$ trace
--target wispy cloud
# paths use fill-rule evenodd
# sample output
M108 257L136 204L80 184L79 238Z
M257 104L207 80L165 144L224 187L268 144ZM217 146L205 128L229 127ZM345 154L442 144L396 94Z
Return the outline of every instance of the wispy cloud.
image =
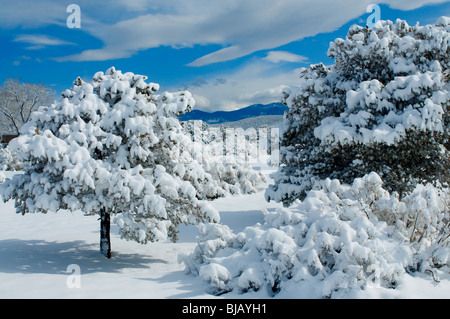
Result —
M57 58L61 61L102 61L130 57L141 51L162 46L170 46L178 48L212 44L223 47L195 59L188 65L198 67L214 63L227 61L248 55L261 50L272 50L286 44L321 33L333 31L349 21L366 13L367 6L372 3L386 4L396 9L409 10L418 8L424 5L446 2L448 0L348 0L344 1L324 0L227 0L220 1L200 0L112 0L107 3L101 3L89 0L78 0L77 4L81 7L82 30L102 41L103 46L99 48L88 47L78 53ZM16 0L12 2L4 2L0 11L0 27L15 27L30 28L49 25L65 25L67 16L66 7L70 2L47 0ZM36 39L29 39L31 50L47 46L68 44L41 38L40 44ZM275 61L276 56L266 57ZM278 61L289 61L285 58Z
M59 61L100 61L130 57L140 51L161 46L184 47L209 44L222 45L223 48L197 58L188 65L197 67L219 62L229 61L262 50L270 50L301 39L321 33L333 31L349 21L366 13L367 6L372 3L383 3L398 9L410 10L429 4L443 2L447 0L349 0L345 1L321 0L226 0L219 2L207 0L155 0L151 1L139 0L128 1L116 0L115 3L123 6L128 14L126 18L112 24L98 22L87 26L85 30L103 41L104 47L96 49L88 49L77 54L60 58ZM278 52L268 56L268 61L291 61L300 58ZM91 14L85 10L84 14Z
M193 95L196 102L195 108L209 111L226 110L232 110L253 104L258 103L264 104L279 101L283 89L288 86L292 86L297 84L299 75L299 69L282 70L272 63L265 60L252 60L241 68L227 73L216 74L208 78L201 78L201 85L196 81L183 85L181 89L189 90ZM181 88L170 88L176 90Z
M263 60L265 60L273 63L288 62L306 62L309 58L286 51L269 51L267 55Z
M71 45L75 45L75 43L70 42L56 38L47 36L46 35L30 34L25 34L17 36L14 40L14 42L18 42L30 44L31 46L27 47L27 49L33 50L45 48L47 46L52 46Z
M23 55L19 57L13 61L13 65L16 66L17 66L21 65L22 61L27 61L31 59L31 57L29 56Z
M391 8L395 9L406 10L411 10L419 8L425 5L435 4L440 3L448 2L448 0L429 0L431 1L423 0L389 0L385 1L379 1L377 2L382 3L389 4Z

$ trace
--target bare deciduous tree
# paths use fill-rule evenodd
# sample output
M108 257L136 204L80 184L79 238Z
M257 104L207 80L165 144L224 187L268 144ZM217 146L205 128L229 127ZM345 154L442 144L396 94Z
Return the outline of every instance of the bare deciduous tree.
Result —
M32 112L40 106L49 104L53 99L54 91L43 84L24 83L16 79L8 79L0 88L0 114L2 118L0 122L0 132L16 133L19 134L22 125L29 121Z

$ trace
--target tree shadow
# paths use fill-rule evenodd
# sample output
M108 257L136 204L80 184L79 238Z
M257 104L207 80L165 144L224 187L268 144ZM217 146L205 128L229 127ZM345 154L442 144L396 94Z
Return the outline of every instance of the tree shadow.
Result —
M200 296L211 296L210 298L215 297L207 293L208 285L199 277L191 274L187 274L183 271L175 271L156 278L140 278L138 279L152 282L156 282L160 284L177 284L181 285L175 289L177 293L170 296L171 299L182 299L197 298Z
M145 255L135 254L112 253L112 258L108 259L101 255L97 245L87 243L83 241L57 242L50 242L42 240L31 240L8 239L4 240L0 240L0 272L9 273L19 273L28 274L33 273L56 274L67 274L67 267L72 264L77 264L85 275L87 273L104 272L117 273L126 268L148 268L150 263L167 263L165 260L155 259Z

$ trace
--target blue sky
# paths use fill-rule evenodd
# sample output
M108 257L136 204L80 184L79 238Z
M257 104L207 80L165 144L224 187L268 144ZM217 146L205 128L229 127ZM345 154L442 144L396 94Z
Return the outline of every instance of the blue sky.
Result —
M334 63L326 55L329 43L338 37L345 37L349 27L354 24L364 25L371 13L366 11L368 4L380 4L381 19L395 21L398 17L413 25L419 21L421 25L433 23L442 15L450 16L450 1L394 0L377 1L373 0L238 0L112 0L108 1L84 0L57 1L53 0L0 0L0 84L8 78L20 78L23 82L44 83L52 87L58 94L70 86L77 75L89 81L95 72L104 71L111 66L123 71L147 75L149 81L159 83L162 91L188 90L192 92L196 101L196 108L210 111L235 109L252 104L279 101L283 87L297 84L298 69L317 62ZM72 13L66 10L71 3L79 5L81 28L68 28L67 19Z

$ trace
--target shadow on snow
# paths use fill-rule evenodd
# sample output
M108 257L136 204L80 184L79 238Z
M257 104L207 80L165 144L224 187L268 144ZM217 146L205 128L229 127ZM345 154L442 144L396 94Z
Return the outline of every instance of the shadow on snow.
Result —
M159 259L154 259L148 256L139 254L126 254L118 252L112 254L112 258L108 260L104 256L100 254L98 245L89 244L83 241L57 242L50 242L42 240L31 240L7 239L5 240L0 240L0 272L9 273L20 273L27 274L34 273L57 274L63 274L67 275L67 267L72 264L76 264L81 267L83 273L108 272L113 273L117 273L126 268L149 268L149 263L167 263L167 261Z

